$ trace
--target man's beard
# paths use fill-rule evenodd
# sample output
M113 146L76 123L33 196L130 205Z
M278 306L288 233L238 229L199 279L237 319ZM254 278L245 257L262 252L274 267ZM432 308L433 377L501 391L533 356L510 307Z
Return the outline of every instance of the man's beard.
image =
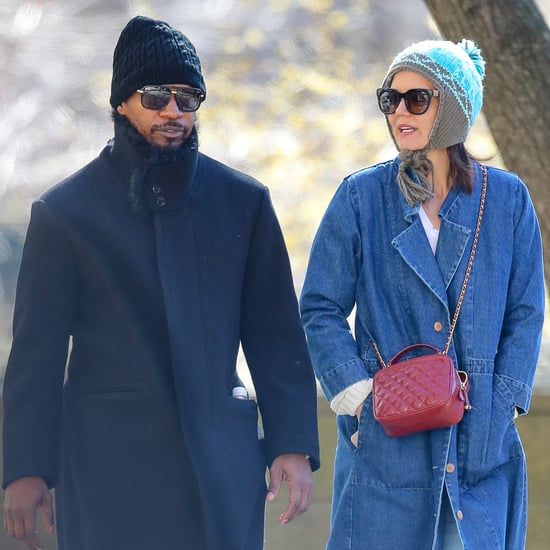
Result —
M198 125L196 121L190 135L182 142L178 145L171 144L165 145L161 145L155 142L146 139L129 120L126 116L120 114L113 108L112 115L114 123L122 129L129 142L143 159L147 159L148 163L154 164L158 162L175 162L182 159L189 151L198 149L198 136L197 129ZM175 137L173 142L178 141Z
M173 121L160 125L153 125L150 129L150 136L149 143L154 147L158 147L167 150L175 150L187 140L190 134L190 130L185 127L184 125L177 121ZM158 142L158 134L161 134L164 141ZM165 135L171 131L175 134L172 136Z

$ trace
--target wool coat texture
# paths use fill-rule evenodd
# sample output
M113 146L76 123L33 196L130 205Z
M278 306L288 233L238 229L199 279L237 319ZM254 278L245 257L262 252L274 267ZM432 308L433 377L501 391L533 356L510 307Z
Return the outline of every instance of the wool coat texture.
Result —
M315 381L300 321L286 247L265 185L194 150L177 164L154 166L146 171L142 212L131 207L128 190L134 168L144 163L121 131L115 137L93 162L48 191L33 204L19 275L14 321L14 338L4 383L4 486L21 476L42 476L55 491L58 545L65 550L177 549L252 550L262 548L267 466L282 453L310 454L312 469L319 467ZM236 378L236 361L241 344L255 386L256 400L237 400L231 394ZM258 408L266 438L259 437Z
M529 408L544 316L544 282L540 231L528 191L517 175L488 166L487 196L473 267L449 353L456 367L467 372L471 383L470 402L472 407L457 425L401 437L389 437L373 416L372 395L368 395L359 417L339 414L329 550L429 550L441 548L441 503L448 496L464 550L517 550L524 547L527 515L526 460L514 420L515 410L524 415ZM329 401L353 383L373 376L381 367L371 342L375 340L386 363L409 344L429 344L444 350L469 257L480 204L481 168L476 163L474 188L471 194L459 186L450 190L440 210L441 227L435 256L418 215L420 206L408 206L396 183L399 158L352 173L341 184L325 214L315 238L301 299L302 314L315 371ZM346 320L355 307L354 331ZM349 438L359 429L357 447Z

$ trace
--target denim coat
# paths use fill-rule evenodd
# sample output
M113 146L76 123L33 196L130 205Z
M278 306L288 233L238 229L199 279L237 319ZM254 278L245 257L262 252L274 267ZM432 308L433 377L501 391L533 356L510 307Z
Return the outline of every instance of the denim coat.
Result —
M371 395L367 398L361 414L357 449L349 439L359 426L355 416L337 416L338 438L335 466L330 549L426 550L438 547L437 533L443 490L447 489L465 550L523 549L526 526L526 469L523 449L513 420L516 408L521 415L528 412L544 314L544 286L540 231L527 189L515 174L489 167L486 204L473 268L450 351L454 364L469 373L471 408L458 425L398 438L388 437L373 416ZM443 350L464 276L480 204L481 170L477 164L473 194L452 188L440 210L441 225L437 250L433 255L418 214L419 206L409 207L396 184L398 158L353 173L343 181L329 206L315 238L301 300L302 315L316 374L329 401L349 385L375 374L380 367L370 341L375 339L386 362L401 349L413 343L429 343ZM356 307L353 334L346 319Z
M127 189L133 168L140 160L121 134L116 134L114 147L107 146L94 161L40 197L33 206L18 282L13 344L4 383L3 484L28 474L42 476L56 491L56 514L59 548L69 550L175 550L184 547L205 550L255 550L262 548L267 466L280 454L296 452L310 455L313 470L319 466L316 412L316 386L301 323L286 248L266 186L198 152L172 170L156 167L150 171L145 196L149 211L138 215L131 207ZM244 350L259 402L232 398L239 343ZM266 438L258 440L258 405ZM68 341L72 342L68 369L64 380Z

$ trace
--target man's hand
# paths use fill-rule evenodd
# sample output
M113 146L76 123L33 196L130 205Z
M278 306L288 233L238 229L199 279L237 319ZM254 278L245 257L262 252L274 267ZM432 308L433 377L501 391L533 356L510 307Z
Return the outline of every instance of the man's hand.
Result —
M306 511L311 503L313 482L311 469L308 458L302 454L285 454L276 458L273 462L269 470L269 477L270 481L267 496L267 501L272 501L276 499L279 493L282 481L287 480L289 489L289 502L286 509L279 518L279 523L285 525Z
M44 480L39 477L23 477L12 482L6 487L4 506L4 525L9 534L24 544L30 550L42 550L43 546L37 530L36 521L37 510L40 509L44 526L48 533L53 533L54 527L53 501L52 496Z

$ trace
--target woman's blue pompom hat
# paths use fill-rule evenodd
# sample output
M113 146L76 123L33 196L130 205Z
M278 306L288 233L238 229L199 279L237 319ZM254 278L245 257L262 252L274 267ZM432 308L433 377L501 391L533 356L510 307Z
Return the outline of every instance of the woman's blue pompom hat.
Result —
M455 144L464 142L482 107L483 101L483 81L485 73L485 62L477 45L472 40L464 39L458 43L440 40L428 40L412 44L395 57L384 79L382 86L389 87L395 74L402 70L409 70L419 73L432 82L434 86L440 93L440 101L438 113L430 137L429 147L435 149L445 148Z

